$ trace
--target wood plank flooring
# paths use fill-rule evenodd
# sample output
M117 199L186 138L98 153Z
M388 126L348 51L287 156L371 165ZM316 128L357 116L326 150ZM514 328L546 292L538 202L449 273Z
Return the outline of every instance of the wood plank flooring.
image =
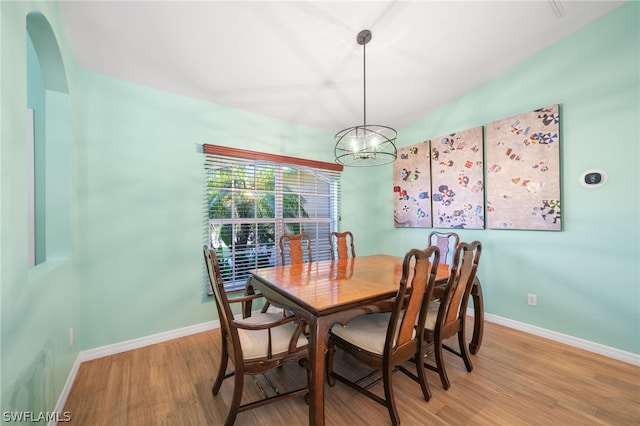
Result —
M402 425L625 425L640 424L640 368L618 361L491 323L486 323L483 346L478 354L473 356L474 370L468 374L461 359L448 353L447 364L451 387L445 392L436 373L426 371L433 396L430 402L423 401L418 384L399 372L394 375L394 388ZM65 408L72 416L71 425L154 425L223 425L233 388L232 379L226 380L218 397L213 397L211 390L220 355L220 338L219 329L83 363L79 371ZM326 387L326 425L390 425L386 408L338 383L332 388ZM235 425L295 426L307 424L308 408L302 396L239 414ZM257 380L247 377L245 384L245 400L259 396L259 387L283 389L299 385L305 381L304 370L295 364L276 370ZM357 376L366 372L352 357L337 354L336 370ZM371 388L383 396L381 383Z

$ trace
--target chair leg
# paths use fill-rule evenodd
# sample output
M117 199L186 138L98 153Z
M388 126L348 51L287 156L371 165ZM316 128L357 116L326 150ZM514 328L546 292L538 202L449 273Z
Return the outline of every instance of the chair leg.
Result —
M430 389L427 381L427 377L426 377L424 364L422 361L424 358L424 351L419 351L415 356L414 360L416 365L417 374L425 401L430 401L431 395Z
M458 333L458 345L459 343L461 358L462 356L466 368L469 373L473 370L473 366L465 340L465 335L464 328L462 328ZM463 322L462 327L465 327Z
M474 322L473 333L471 341L469 344L469 349L471 354L477 354L481 346L483 337L484 321L483 292L477 275L474 279L471 294L473 300L474 310Z
M393 390L392 378L393 374L393 368L390 364L383 367L383 381L386 404L391 421L394 426L400 425L400 420L399 416L395 402Z
M220 389L222 383L226 376L226 371L229 357L226 342L223 336L221 359L219 369L212 389L213 395L217 395Z
M335 386L336 381L333 375L333 360L335 352L335 345L329 340L327 347L325 365L327 381L330 387Z
M241 403L242 397L244 378L244 374L239 374L236 372L234 380L234 390L232 399L227 418L225 422L225 426L232 426L234 423L239 411Z
M436 362L438 372L444 389L446 390L450 387L450 383L447 376L445 366L443 350L442 342L440 340L437 336L434 343L434 351Z

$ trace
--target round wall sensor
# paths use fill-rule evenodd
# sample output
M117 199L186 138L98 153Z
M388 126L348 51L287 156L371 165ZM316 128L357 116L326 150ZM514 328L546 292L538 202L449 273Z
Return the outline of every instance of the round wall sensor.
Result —
M581 185L589 188L593 188L602 186L607 180L607 174L603 170L595 169L591 169L584 172L580 177L580 181Z

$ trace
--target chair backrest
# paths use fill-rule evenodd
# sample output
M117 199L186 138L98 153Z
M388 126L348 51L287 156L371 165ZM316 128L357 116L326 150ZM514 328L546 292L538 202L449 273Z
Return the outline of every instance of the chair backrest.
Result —
M239 345L239 338L236 332L230 325L230 321L234 318L224 287L220 270L219 262L215 250L211 249L206 245L203 246L204 257L209 279L213 292L223 336L232 340L230 343ZM233 352L234 345L230 348Z
M283 233L279 239L279 243L282 265L286 264L286 253L289 252L290 265L305 263L304 256L305 250L307 254L307 262L312 262L311 238L307 233L293 234Z
M469 297L478 266L479 260L481 253L481 244L478 240L470 243L459 243L454 254L454 258L446 288L440 300L440 305L436 327L440 327L442 336L454 335L458 330L460 321L464 319Z
M331 232L329 235L329 240L331 252L331 258L332 260L336 259L336 254L338 259L343 259L349 257L349 249L350 247L351 257L356 257L354 245L354 239L353 235L349 230L344 232Z
M438 247L440 251L440 263L443 264L445 263L451 266L453 259L453 255L460 241L458 233L452 232L443 232L433 231L429 234L428 241L428 245L434 245Z
M386 337L385 352L390 353L401 351L411 355L415 354L415 348L411 349L412 342L416 339L421 339L420 334L416 335L416 326L420 329L424 328L428 304L423 302L431 299L439 262L439 249L433 245L423 250L413 249L406 253L403 263L402 276L390 319ZM402 350L409 346L409 353ZM409 291L408 284L411 277L411 284Z

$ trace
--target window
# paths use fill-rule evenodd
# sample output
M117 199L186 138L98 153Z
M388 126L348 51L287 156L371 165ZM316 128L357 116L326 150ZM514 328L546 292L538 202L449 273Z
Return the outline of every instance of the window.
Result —
M281 234L307 232L312 238L312 252L314 260L327 260L331 258L328 237L330 232L338 229L339 205L339 165L271 155L204 144L206 180L208 243L218 254L223 280L228 291L243 288L251 269L281 264L278 242Z

